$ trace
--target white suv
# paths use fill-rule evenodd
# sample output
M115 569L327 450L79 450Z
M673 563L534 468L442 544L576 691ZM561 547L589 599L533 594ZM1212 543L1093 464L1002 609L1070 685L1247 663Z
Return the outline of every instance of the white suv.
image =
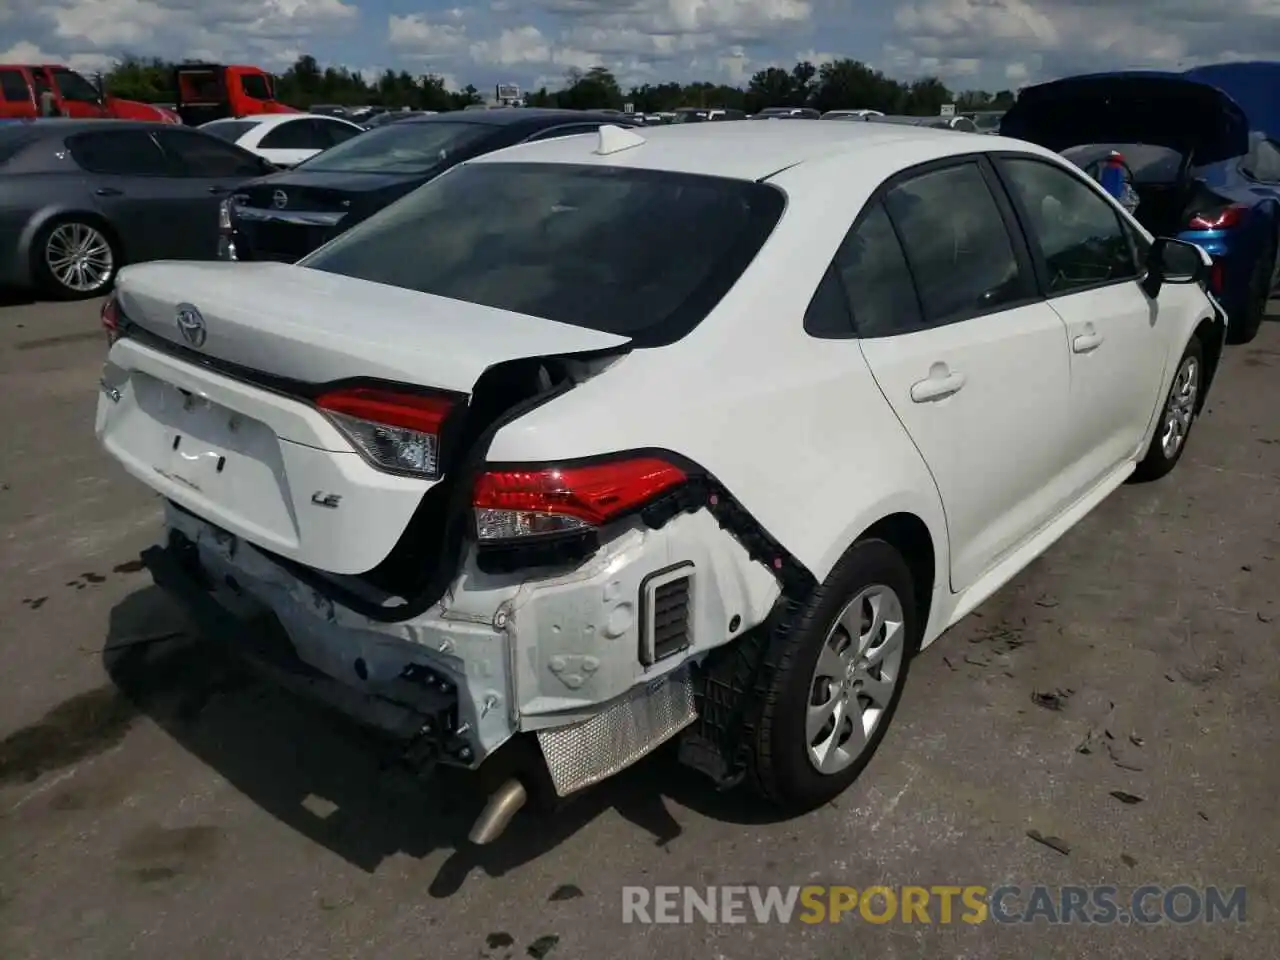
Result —
M155 263L127 268L103 314L111 341L95 428L108 452L167 500L167 541L144 554L158 582L190 602L204 624L280 676L401 739L414 762L480 768L497 789L472 838L490 841L528 797L563 797L615 773L679 733L681 757L727 785L744 777L779 805L810 808L845 790L882 740L914 655L1018 572L1129 477L1160 477L1178 461L1222 351L1226 318L1202 288L1207 258L1196 246L1152 238L1090 179L1057 155L1025 143L891 124L700 124L639 131L616 129L511 148L461 165L295 264Z

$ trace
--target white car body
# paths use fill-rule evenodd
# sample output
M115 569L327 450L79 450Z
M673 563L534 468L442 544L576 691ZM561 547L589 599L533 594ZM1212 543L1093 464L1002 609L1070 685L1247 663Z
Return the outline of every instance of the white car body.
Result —
M312 157L345 138L360 134L365 129L357 124L342 118L320 114L291 114L265 114L215 120L201 125L198 129L217 135L221 127L233 126L237 129L247 124L253 125L229 141L281 168L290 168ZM276 146L272 143L286 137L290 145ZM322 131L329 131L331 143L326 141Z
M860 109L840 109L828 111L822 114L822 119L834 119L855 118L866 119L872 117L884 116L883 112L867 108Z
M302 265L169 262L125 268L116 301L125 332L111 347L97 412L96 435L127 471L168 499L167 526L205 571L220 607L243 617L266 609L283 624L300 658L354 698L376 699L411 663L424 664L457 693L458 730L449 761L474 768L516 736L536 740L560 795L611 775L693 721L692 666L762 625L785 596L802 596L825 581L868 530L902 538L921 590L920 646L927 646L1039 555L1133 473L1158 428L1183 350L1199 330L1210 375L1225 322L1197 284L1168 282L1150 298L1135 279L1050 299L1041 295L979 317L895 336L831 338L807 334L803 319L851 225L891 178L1001 153L1054 166L1097 195L1136 236L1152 239L1109 197L1059 156L1026 143L884 124L698 124L560 138L511 148L461 165L568 164L700 174L766 183L785 194L785 211L741 276L690 333L664 347L628 350L623 336L314 270ZM707 478L706 499L651 525L632 516L601 528L598 550L563 568L486 573L472 528L436 600L405 613L352 609L356 580L398 548L434 481L377 470L332 417L282 383L325 384L357 377L472 394L487 370L521 357L569 356L578 384L496 425L477 454L504 469L573 464L621 451L652 451ZM678 579L689 593L686 643L669 657L653 659L655 591ZM245 372L264 371L277 379L268 387Z

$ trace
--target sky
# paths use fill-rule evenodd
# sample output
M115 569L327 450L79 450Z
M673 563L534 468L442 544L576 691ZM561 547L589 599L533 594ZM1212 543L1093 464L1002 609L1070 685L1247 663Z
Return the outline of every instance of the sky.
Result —
M1015 89L1030 82L1091 70L1130 67L1174 68L1227 59L1280 59L1280 0L790 0L413 0L40 0L0 0L0 62L61 62L85 70L100 69L123 54L251 63L279 73L301 53L366 72L392 68L441 75L453 89L469 83L486 92L502 81L528 88L561 86L567 71L601 65L611 68L624 87L649 82L704 80L741 84L762 67L851 56L904 81L928 74L941 76L953 89Z

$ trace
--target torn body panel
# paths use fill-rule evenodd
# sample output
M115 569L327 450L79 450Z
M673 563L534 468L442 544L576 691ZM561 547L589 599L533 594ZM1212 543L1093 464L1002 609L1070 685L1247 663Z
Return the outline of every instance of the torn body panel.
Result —
M680 515L656 531L636 522L615 533L583 566L560 574L486 574L467 555L460 575L442 600L420 616L399 622L378 622L337 604L248 543L172 506L166 507L166 526L194 547L212 595L225 610L247 624L266 612L278 620L302 663L360 695L382 696L416 666L456 689L457 744L445 761L474 768L517 733L563 729L587 723L621 704L642 704L672 697L675 687L663 687L660 680L688 686L688 675L680 669L765 619L779 593L778 581L705 511ZM695 571L687 601L687 640L669 656L649 666L640 661L644 580L680 562ZM579 758L559 782L583 786L609 775L618 755L607 751L598 756L599 771ZM664 739L675 733L674 721L655 724L653 736ZM552 741L568 763L563 744L573 740L563 735ZM629 764L661 742L659 738L631 756Z

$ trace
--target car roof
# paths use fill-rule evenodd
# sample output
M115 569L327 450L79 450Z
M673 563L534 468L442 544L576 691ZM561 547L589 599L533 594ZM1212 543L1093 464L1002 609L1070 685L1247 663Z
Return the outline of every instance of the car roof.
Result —
M276 126L294 119L317 117L327 120L334 120L354 126L358 126L342 117L336 117L315 113L304 112L300 113L274 113L247 115L231 118L222 118L218 120L210 121L208 125L219 123L244 122L250 122L265 126Z
M529 108L510 107L482 110L452 111L424 116L410 117L401 122L408 124L447 122L479 124L496 126L557 121L563 123L600 121L605 122L615 122L625 117L624 115L550 108Z
M866 154L872 174L883 166L882 178L903 167L958 154L1011 150L1053 157L1051 151L1008 138L962 136L949 129L883 123L819 124L721 123L639 127L627 131L644 139L644 144L604 155L595 153L599 140L593 133L523 144L478 157L469 163L554 162L630 167L709 175L748 180L760 180L800 164L839 155Z

